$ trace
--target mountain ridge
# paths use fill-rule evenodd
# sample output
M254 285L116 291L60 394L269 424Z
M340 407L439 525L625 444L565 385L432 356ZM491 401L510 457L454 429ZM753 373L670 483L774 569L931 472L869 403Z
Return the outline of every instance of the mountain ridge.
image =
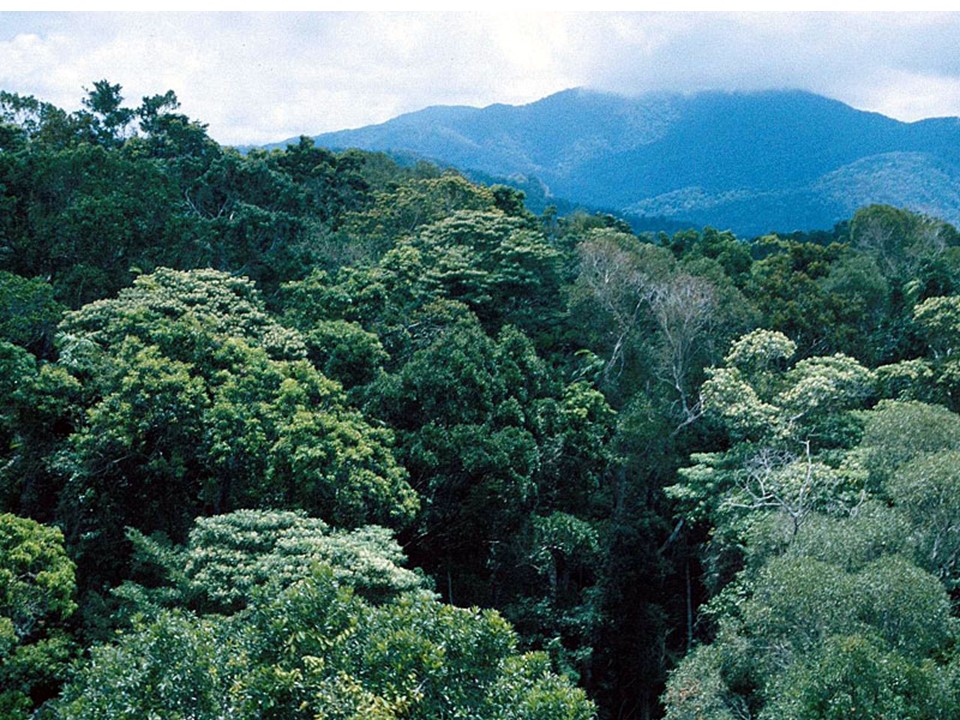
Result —
M960 222L960 118L931 118L907 123L802 90L769 90L753 92L706 91L693 94L659 92L629 97L583 88L569 88L524 105L495 104L482 107L435 105L379 124L314 136L316 144L332 148L404 152L462 169L501 178L535 179L547 188L546 196L627 213L648 212L675 221L729 228L742 235L830 227L849 215L851 205L883 202L938 215L951 222Z

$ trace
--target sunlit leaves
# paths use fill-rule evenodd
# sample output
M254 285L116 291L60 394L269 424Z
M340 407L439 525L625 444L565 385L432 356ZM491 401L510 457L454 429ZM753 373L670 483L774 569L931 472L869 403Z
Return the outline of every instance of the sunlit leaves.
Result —
M302 358L305 354L302 340L294 333L280 325L265 312L262 300L253 283L247 279L211 270L184 272L161 268L157 272L139 277L130 288L122 290L116 298L92 303L66 317L60 331L68 338L82 336L104 347L110 347L132 334L149 343L158 345L170 355L177 356L191 349L190 338L183 333L188 329L199 335L227 336L241 338L250 345L263 347L278 359Z
M143 618L115 645L96 645L75 680L67 687L58 707L59 717L92 720L188 719L205 720L219 717L228 704L226 694L228 678L223 673L229 662L227 654L232 648L218 632L223 624L217 621L199 619L188 613L164 610L152 619Z
M318 564L329 565L337 582L351 587L366 598L382 600L422 586L423 577L404 568L405 556L389 531L381 527L369 526L350 531L333 529L321 520L293 512L240 510L229 514L197 519L184 547L169 547L134 530L127 531L137 548L135 563L144 569L153 568L163 577L163 583L156 588L129 585L117 592L137 603L140 599L164 605L176 603L206 611L231 612L250 604L259 589L269 586L271 592L277 592L309 576Z
M60 710L62 718L190 717L203 720L226 716L361 718L441 718L590 720L594 710L582 693L551 673L543 655L517 655L516 636L495 612L459 609L439 604L431 594L421 591L406 593L389 602L373 606L335 582L329 569L321 569L271 598L261 594L253 606L232 618L197 618L187 613L161 611L153 621L140 620L111 646L99 646L66 692Z
M800 361L787 371L782 367L794 353L795 345L781 333L757 330L736 341L726 359L727 367L711 370L702 390L705 409L720 414L736 437L746 439L774 438L804 440L808 438L827 435L822 440L830 443L831 415L856 407L874 392L875 379L873 373L852 358L839 354L833 356L808 358Z
M69 478L71 491L65 501L71 528L102 551L87 553L87 559L115 557L123 545L122 528L126 524L148 532L162 529L181 539L194 516L203 512L225 512L238 507L299 507L345 527L373 521L402 526L417 509L418 500L392 455L390 431L368 424L359 411L350 407L339 384L323 376L304 359L306 349L301 335L280 325L263 310L262 301L250 281L210 270L185 273L166 270L142 277L118 298L96 302L68 315L62 327L62 363L82 381L89 403L84 420L70 438L69 451L58 458L58 466Z
M29 718L34 707L55 694L67 671L67 664L75 650L65 631L65 621L76 611L74 574L75 566L64 551L62 534L59 530L9 514L0 514L0 712L10 719Z

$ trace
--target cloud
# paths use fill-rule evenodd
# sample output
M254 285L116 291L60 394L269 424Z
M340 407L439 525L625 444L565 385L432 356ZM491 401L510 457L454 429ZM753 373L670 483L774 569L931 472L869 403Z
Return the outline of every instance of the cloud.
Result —
M70 109L78 108L83 88L102 77L121 84L131 105L143 96L175 90L186 114L209 124L211 136L224 143L262 142L373 123L433 104L525 103L565 88L581 85L631 94L650 90L691 91L706 89L749 90L796 86L903 119L960 113L960 14L805 13L432 13L0 13L0 88L33 95Z

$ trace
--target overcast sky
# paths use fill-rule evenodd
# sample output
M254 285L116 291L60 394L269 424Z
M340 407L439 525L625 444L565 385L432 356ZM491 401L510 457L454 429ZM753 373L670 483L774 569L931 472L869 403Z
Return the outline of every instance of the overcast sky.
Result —
M905 120L960 114L960 13L883 14L679 13L500 14L260 13L0 13L0 89L32 95L70 110L77 109L85 87L102 78L122 85L129 105L137 106L143 96L175 90L187 115L208 124L211 136L224 144L259 143L380 122L433 104L524 104L565 88L583 86L629 94L652 90L669 90L801 88Z

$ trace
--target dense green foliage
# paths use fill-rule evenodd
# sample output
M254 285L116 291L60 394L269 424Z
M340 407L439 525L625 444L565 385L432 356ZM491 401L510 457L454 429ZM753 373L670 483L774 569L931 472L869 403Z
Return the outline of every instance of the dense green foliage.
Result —
M954 605L960 591L960 238L945 222L885 206L867 206L832 231L743 239L711 228L640 237L611 215L532 215L515 189L477 185L423 163L406 168L382 155L327 151L304 139L284 149L239 153L210 141L202 124L180 115L172 92L126 108L118 87L101 80L71 115L32 98L0 93L0 716L14 718L641 718L951 718L960 715L960 662Z
M33 706L56 694L58 683L75 651L66 623L76 609L74 573L75 567L64 551L62 534L57 529L44 526L34 521L8 514L0 514L0 641L0 716L7 718L27 718Z

